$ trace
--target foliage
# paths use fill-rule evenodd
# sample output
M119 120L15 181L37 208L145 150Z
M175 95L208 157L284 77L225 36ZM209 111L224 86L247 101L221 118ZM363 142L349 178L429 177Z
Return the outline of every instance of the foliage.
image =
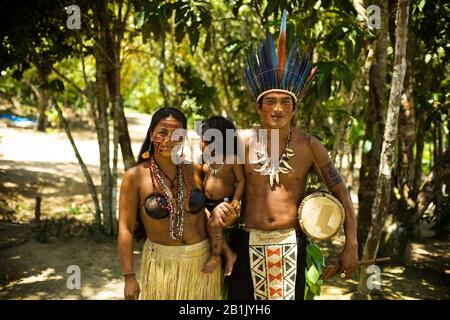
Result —
M124 107L151 114L163 104L159 81L163 37L165 54L164 83L168 90L171 104L183 110L189 118L189 124L213 114L220 114L232 118L238 128L247 127L260 122L254 102L244 90L241 80L241 70L247 51L270 32L276 40L283 8L288 11L287 40L289 45L297 35L301 48L311 53L318 72L315 82L296 110L296 125L321 138L329 150L335 145L336 134L350 120L348 144L357 147L357 152L368 152L372 147L373 139L362 141L366 125L363 117L368 101L367 77L359 77L366 57L368 45L374 42L375 33L362 27L351 0L275 0L271 1L233 0L190 1L186 0L146 1L125 0L107 2L107 15L115 16L119 6L132 6L121 46L122 54L120 84ZM85 116L90 114L88 100L76 87L83 89L95 88L96 65L93 53L96 34L94 9L98 2L78 1L82 15L82 29L70 30L64 25L68 16L64 7L74 3L65 0L56 2L46 1L21 2L4 0L0 14L0 38L2 42L0 53L0 97L12 105L15 100L22 106L19 111L24 116L37 116L39 110L27 106L37 106L38 102L31 85L50 92L51 98ZM442 135L441 144L448 145L448 120L450 105L450 67L449 24L450 6L445 0L411 2L410 41L413 45L411 49L415 115L421 122L425 147L421 164L425 175L437 161L434 156L438 144L432 132ZM430 218L445 222L446 200L439 198ZM365 86L361 94L361 103L351 103L352 93L361 80ZM388 64L392 63L394 46L392 29L388 41ZM58 125L56 115L52 110L46 112L54 126ZM111 23L102 27L117 31L117 23ZM389 67L388 84L392 75ZM65 78L55 73L57 69ZM82 71L84 66L87 80Z
M317 244L310 240L309 239L306 248L306 260L305 279L306 277L304 296L304 300L313 300L315 296L320 296L321 286L323 284L323 280L319 279L320 275L325 267L325 260L324 255L321 249Z

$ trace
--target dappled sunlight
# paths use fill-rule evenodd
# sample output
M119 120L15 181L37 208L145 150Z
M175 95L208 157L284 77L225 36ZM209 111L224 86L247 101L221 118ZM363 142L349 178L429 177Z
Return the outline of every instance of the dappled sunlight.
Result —
M7 200L8 206L15 210L14 217L17 221L0 223L0 271L0 299L123 299L124 284L115 240L99 242L86 236L65 240L54 239L45 244L36 241L34 236L39 224L31 223L34 218L35 195L42 195L41 219L45 221L71 217L87 222L93 222L93 205L83 174L71 148L67 146L67 139L63 132L42 134L29 130L0 128L0 134L7 132L10 136L0 144L0 192ZM411 262L407 265L381 264L381 291L374 293L374 299L450 299L449 286L449 262L448 242L431 241L422 243L416 242L411 244ZM345 281L338 276L325 281L318 300L351 300L358 285L357 276ZM88 130L74 130L76 138L96 185L100 185L99 169L96 158L98 154L94 133ZM129 122L134 152L137 153L148 128L149 115L132 115ZM340 230L339 234L331 240L318 243L324 250L328 265L337 263L338 256L345 244L344 231ZM79 266L81 274L80 289L67 289L67 268L71 265ZM138 275L142 243L133 250L135 270ZM26 148L25 141L32 144L39 142L40 146L18 152L20 148ZM10 149L14 135L19 137L14 149ZM357 187L351 193L353 201L357 202ZM28 140L27 138L35 135L39 138ZM124 171L119 168L119 176Z
M123 299L123 284L118 258L116 242L98 242L86 237L54 242L47 244L41 244L37 241L31 240L21 246L1 250L0 269L5 272L6 279L1 279L0 285L1 289L0 298L5 299ZM80 289L68 289L67 280L71 274L67 273L67 268L72 265L80 267ZM139 266L142 243L135 246L135 264Z
M50 280L59 280L63 278L62 276L58 275L55 274L55 269L51 268L47 268L47 269L42 271L37 275L35 275L28 277L20 279L17 283L20 284L26 284L30 283L39 282Z

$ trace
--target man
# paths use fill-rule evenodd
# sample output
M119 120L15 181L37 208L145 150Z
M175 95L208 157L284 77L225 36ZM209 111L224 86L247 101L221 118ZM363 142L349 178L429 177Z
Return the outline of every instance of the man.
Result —
M241 132L238 137L245 150L247 160L250 154L256 153L257 157L256 161L245 161L244 168L246 185L241 216L244 226L236 232L232 245L238 257L231 275L228 293L228 299L303 299L305 283L306 251L306 237L300 229L297 217L298 208L305 190L308 172L313 165L313 157L309 147L308 138L301 130L291 127L291 123L297 102L302 96L315 71L305 54L300 60L296 47L292 48L287 59L285 55L286 35L286 12L284 12L276 54L270 34L266 42L250 55L245 68L244 81L246 87L256 100L256 107L261 119L261 125L253 128L253 134L248 130ZM345 246L340 256L341 262L341 273L345 273L348 279L357 269L357 247L355 217L349 192L333 165L323 144L316 138L310 136L310 144L321 172L329 189L339 199L345 210ZM272 145L272 136L279 138L274 141L278 155L271 159L280 159L278 163L270 160ZM266 129L267 137L261 135Z

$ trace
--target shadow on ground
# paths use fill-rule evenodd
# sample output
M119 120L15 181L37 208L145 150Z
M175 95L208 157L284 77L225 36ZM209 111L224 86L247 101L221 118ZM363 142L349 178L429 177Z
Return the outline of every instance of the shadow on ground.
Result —
M89 237L83 237L62 242L58 241L46 244L40 243L33 239L22 245L0 251L0 268L3 274L0 280L0 299L121 299L123 295L123 285L115 241L105 242L98 242ZM68 272L69 266L76 266L80 268L80 289L69 289L73 279L73 272ZM140 245L135 252L135 265L139 267L140 255Z

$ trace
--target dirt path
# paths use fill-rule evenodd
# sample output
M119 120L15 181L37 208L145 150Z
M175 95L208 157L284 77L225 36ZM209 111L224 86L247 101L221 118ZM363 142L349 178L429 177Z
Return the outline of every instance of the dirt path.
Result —
M2 211L0 217L0 299L117 299L122 297L121 281L115 242L98 242L88 237L80 237L68 240L54 240L47 243L42 243L36 239L37 224L32 224L37 194L42 197L41 208L41 217L43 221L71 216L86 224L93 220L91 201L85 181L77 160L64 132L41 133L31 129L10 127L8 121L0 121L0 190ZM94 131L86 129L76 129L72 132L80 153L97 186L99 185L99 162L98 147ZM133 152L137 154L150 122L150 116L134 113L127 113ZM68 274L66 273L68 265L76 265L80 266L82 289L68 290L66 284ZM10 217L5 214L5 205L15 213ZM119 161L119 171L123 170L121 161Z
M115 240L101 241L87 235L66 240L59 238L42 243L36 239L36 227L33 223L36 194L42 196L42 220L73 217L84 223L89 223L93 217L90 197L79 165L63 132L41 133L28 129L10 128L0 121L0 204L13 209L14 213L9 222L5 222L7 215L3 208L0 217L0 299L121 299L123 288ZM423 243L413 243L411 261L407 266L387 265L382 268L381 283L383 297L389 299L450 299L450 256L448 250L449 241L438 241L430 240ZM74 135L81 154L94 178L95 184L99 185L98 164L98 148L94 133L88 130L75 130ZM357 284L355 280L344 281L335 277L324 285L319 299L349 299ZM128 113L129 127L133 150L136 155L148 128L150 116ZM72 265L79 266L81 273L81 289L67 289L67 268ZM337 238L326 249L327 253L334 256L342 245L342 238ZM135 253L135 265L139 266L141 248L137 245Z

